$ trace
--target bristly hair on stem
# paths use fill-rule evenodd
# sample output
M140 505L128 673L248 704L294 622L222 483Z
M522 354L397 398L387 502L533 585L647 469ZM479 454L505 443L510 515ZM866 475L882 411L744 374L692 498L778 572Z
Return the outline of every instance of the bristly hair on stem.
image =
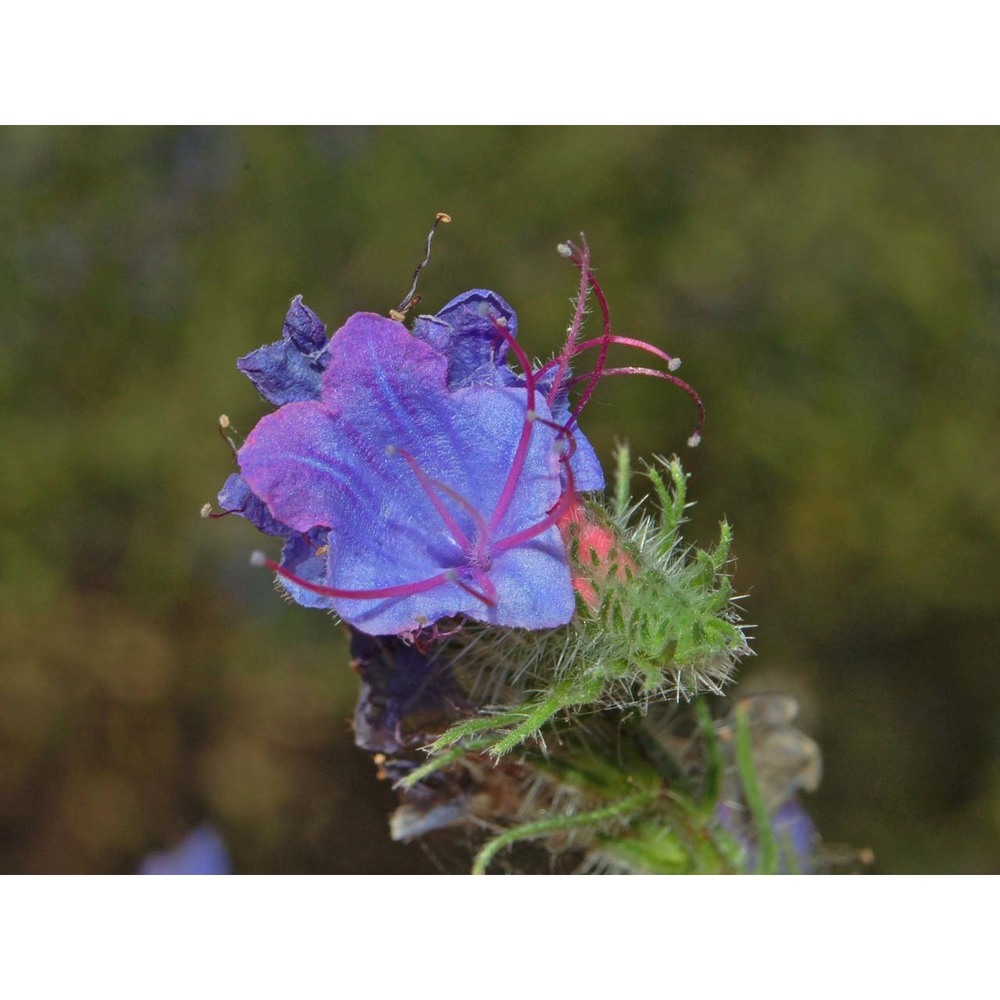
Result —
M663 699L688 700L702 693L720 693L733 678L738 659L750 653L730 586L730 528L723 522L716 547L704 550L684 545L679 534L686 507L686 477L678 459L660 459L644 468L660 509L654 516L625 500L631 465L626 448L618 456L618 481L610 508L591 501L581 506L578 520L565 524L574 571L590 589L578 588L578 612L564 628L539 632L486 629L471 624L451 639L443 654L468 685L472 702L485 706L477 716L457 722L429 746L431 757L453 747L474 743L497 759L532 740L558 739L562 721L581 711L644 709L650 702Z

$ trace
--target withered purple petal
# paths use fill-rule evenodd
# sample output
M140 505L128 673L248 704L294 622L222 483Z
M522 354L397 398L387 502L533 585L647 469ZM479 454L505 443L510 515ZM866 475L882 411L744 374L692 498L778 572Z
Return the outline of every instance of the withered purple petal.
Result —
M237 368L249 377L265 399L276 405L319 398L322 378L328 360L326 328L314 312L302 303L301 296L296 296L291 303L284 322L281 340L262 347L237 360Z
M451 388L477 384L481 385L502 386L511 384L514 378L506 363L507 341L496 327L497 322L502 323L513 338L517 336L517 318L513 309L498 294L482 289L474 289L457 296L433 317L419 316L414 325L414 336L424 340L448 357L448 384Z
M252 491L241 475L234 473L229 476L218 494L218 502L222 510L242 517L249 521L262 533L274 536L284 536L289 534L290 529L271 515L266 505Z
M315 586L325 586L327 578L327 559L328 531L324 528L315 528L305 533L288 533L281 555L280 565L306 582ZM322 594L304 587L285 577L278 577L279 583L299 605L306 607L329 610L333 607L332 599Z
M440 724L441 718L463 700L463 693L454 679L448 661L429 658L414 645L393 636L370 636L352 628L350 647L353 666L361 678L361 691L354 715L355 744L360 748L394 755L405 747L424 744ZM430 729L421 727L426 721Z

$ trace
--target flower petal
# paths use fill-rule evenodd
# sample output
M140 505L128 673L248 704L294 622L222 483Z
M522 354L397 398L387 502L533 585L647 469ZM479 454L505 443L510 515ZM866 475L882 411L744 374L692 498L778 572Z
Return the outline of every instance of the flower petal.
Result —
M327 585L340 590L367 591L420 583L450 569L464 576L471 565L468 544L479 537L503 493L524 424L525 391L517 388L497 389L480 385L449 392L446 383L447 358L391 320L372 314L357 314L332 338L321 402L291 403L261 420L239 453L244 479L277 519L300 532L323 526L331 529ZM524 545L503 552L485 570L496 591L496 605L491 607L454 581L430 589L390 598L335 598L332 605L343 618L372 634L400 633L460 613L498 623L536 629L568 621L574 606L563 542L554 526ZM562 492L554 431L540 421L534 424L525 462L508 507L496 527L493 542L540 523ZM464 504L426 484L434 479L465 498ZM424 483L403 457L405 451L424 475ZM550 417L543 399L537 408L544 419ZM475 588L474 572L466 580Z
M505 360L508 347L506 339L496 330L496 322L501 322L513 338L517 333L517 316L507 302L494 292L483 289L474 289L457 296L434 316L419 316L414 325L414 336L427 342L449 357L448 386L453 387L473 385L509 385L513 379Z
M327 343L326 328L313 311L303 304L301 295L292 300L285 318L281 340L262 347L237 360L237 368L249 377L265 399L276 405L319 398L322 377L327 361Z

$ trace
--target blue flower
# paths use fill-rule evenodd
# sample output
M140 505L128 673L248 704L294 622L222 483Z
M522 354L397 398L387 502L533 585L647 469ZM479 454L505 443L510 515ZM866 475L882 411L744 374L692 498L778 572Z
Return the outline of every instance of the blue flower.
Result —
M137 873L141 875L220 875L231 874L231 863L221 834L212 826L203 824L192 831L173 849L148 855L141 861Z
M296 298L291 304L281 341L242 358L238 365L279 409L261 420L238 453L241 475L230 478L219 497L224 507L245 516L263 532L286 538L279 574L294 599L305 605L332 608L346 621L372 635L410 633L444 618L463 615L500 625L537 629L566 624L575 608L565 547L556 525L578 490L603 489L603 474L591 447L579 431L565 432L570 413L564 392L553 392L554 366L536 376L516 340L516 316L507 303L490 291L474 290L455 299L435 317L419 317L412 334L400 323L374 314L357 313L328 341L321 321ZM522 371L516 375L505 362L509 348L517 354Z
M797 798L793 796L776 809L770 816L770 824L777 850L778 872L785 873L812 874L816 869L816 856L819 843L819 835L812 820ZM752 817L746 806L723 801L716 807L716 820L747 850L748 870L755 871L760 859Z

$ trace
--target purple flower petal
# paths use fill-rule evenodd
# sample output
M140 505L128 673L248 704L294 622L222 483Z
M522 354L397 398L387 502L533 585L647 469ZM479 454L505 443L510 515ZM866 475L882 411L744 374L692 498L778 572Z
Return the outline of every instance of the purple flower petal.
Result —
M275 519L261 500L253 494L248 485L241 475L233 473L228 477L218 495L218 503L224 511L244 518L254 525L262 533L274 536L288 535L289 531L288 527Z
M449 388L479 384L499 386L511 384L513 377L505 361L508 348L506 340L496 327L497 322L502 323L513 338L517 333L517 319L514 310L498 294L482 289L474 289L457 296L433 317L421 316L415 321L413 335L424 340L449 359L447 376Z
M489 290L474 289L457 296L434 316L419 316L415 322L413 334L449 357L448 387L478 384L497 386L524 386L524 379L511 372L506 361L508 346L506 339L497 331L495 321L501 321L511 336L516 337L518 327L516 313L502 297ZM571 464L577 492L602 491L605 486L603 471L591 445L579 429L574 428L576 449ZM571 413L567 396L564 391L555 398L551 418L560 426L567 422ZM549 392L556 371L553 367L539 380L538 388L544 395Z
M542 523L562 493L555 432L541 421L552 419L542 398L535 399L540 419L532 428L524 466L509 504L473 559L468 549L482 534L483 522L494 518L520 441L526 405L524 389L477 385L449 391L446 377L448 358L397 323L373 314L356 314L332 339L321 401L292 403L262 419L238 454L245 480L277 519L302 533L321 526L331 529L327 585L338 590L369 591L422 583L450 571L475 590L496 589L496 603L491 607L454 581L443 580L430 588L398 596L369 598L335 597L332 606L346 620L372 634L395 634L461 613L502 625L544 629L567 622L575 607L563 543L554 525L522 545L495 549L495 543ZM421 472L464 497L464 504L423 483L402 455L407 453Z
M275 405L318 398L321 386L322 375L327 363L327 339L325 326L313 312L303 304L301 296L296 296L291 303L284 322L282 340L262 347L237 360L237 368L249 377L263 397Z
M280 565L308 584L315 586L325 586L327 582L327 560L328 530L317 528L305 533L293 533L288 535L281 554ZM301 585L290 579L278 576L278 582L299 605L306 607L329 610L333 607L332 599Z
M564 545L549 515L570 482L557 453L557 426L567 422L571 410L564 393L556 398L551 413L546 403L554 368L540 376L528 448L519 453L528 395L525 376L507 367L508 338L517 335L517 315L499 295L477 288L454 298L435 316L417 317L413 333L385 318L358 313L331 341L318 317L296 297L288 310L281 340L242 357L237 365L279 410L262 420L239 453L242 475L229 477L219 502L266 533L285 539L280 566L299 580L281 577L282 585L300 605L334 610L367 632L394 634L416 628L461 613L499 624L538 628L562 625L574 612ZM603 490L604 476L589 441L574 427L573 481L576 491ZM339 596L316 592L316 587L348 592ZM348 594L390 591L357 599Z

